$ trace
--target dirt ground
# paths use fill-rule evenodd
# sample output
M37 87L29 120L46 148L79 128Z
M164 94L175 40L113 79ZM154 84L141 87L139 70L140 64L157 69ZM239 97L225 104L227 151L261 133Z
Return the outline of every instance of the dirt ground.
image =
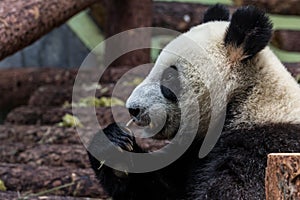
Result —
M121 105L110 107L96 106L96 117L89 112L94 101L90 101L76 109L76 114L80 115L80 123L84 125L79 130L85 134L80 136L75 127L69 127L69 124L59 125L66 114L74 115L70 106L72 99L73 85L76 74L76 70L64 70L58 69L44 70L37 69L19 70L2 70L1 76L6 77L5 81L1 83L0 87L6 88L6 92L12 100L0 102L2 110L8 107L12 107L4 119L3 123L0 127L0 199L66 199L70 200L91 198L100 199L105 199L109 198L95 178L89 163L84 144L86 138L91 138L95 131L91 124L92 118L96 118L102 128L115 121L126 123L130 118L126 108ZM126 67L122 67L113 69L101 83L89 83L80 91L82 98L90 98L87 91L91 88L96 87L95 97L99 98L106 97L116 97L124 103L131 92L149 71L139 70L116 83ZM157 149L164 145L164 142L142 139L138 139L138 143L146 149ZM21 93L23 99L19 98L14 102L14 96L18 97ZM22 80L21 85L18 81ZM66 79L69 81L61 81Z

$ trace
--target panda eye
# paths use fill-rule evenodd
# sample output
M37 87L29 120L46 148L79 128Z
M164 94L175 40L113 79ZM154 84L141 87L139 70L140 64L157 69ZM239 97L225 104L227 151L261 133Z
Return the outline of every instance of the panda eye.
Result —
M165 74L163 78L163 81L168 81L172 79L173 77L173 75L170 71L169 73Z
M172 67L167 68L164 72L162 76L162 82L167 82L173 79L178 77L178 72L176 67L174 66L170 66Z
M175 65L172 65L169 67L175 70L178 71L177 67Z
M181 89L180 86L179 74L177 68L174 66L169 66L163 73L161 79L161 91L164 97L169 100L173 102L177 102L177 97L179 94Z

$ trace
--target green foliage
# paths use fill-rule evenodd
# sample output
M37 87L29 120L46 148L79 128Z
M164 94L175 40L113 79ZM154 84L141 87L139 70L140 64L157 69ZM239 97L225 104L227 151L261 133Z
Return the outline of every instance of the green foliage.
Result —
M79 101L79 105L82 105L84 107L90 106L101 107L107 107L120 105L118 106L124 106L124 102L121 100L117 98L113 97L112 98L108 97L103 97L99 98L93 97L86 97L88 98L84 98Z
M80 121L77 117L69 114L65 114L62 119L62 122L58 123L58 126L63 127L83 127L83 126Z
M140 84L144 79L140 77L136 77L131 81L125 81L123 84L123 85L128 86L136 86Z
M104 87L98 83L95 83L91 84L83 84L82 86L83 90L88 91L96 90L100 90L101 95L102 94L108 91L108 88L106 87Z
M66 103L62 106L66 108L73 106L71 107L105 107L120 106L124 106L125 104L123 101L117 98L113 97L103 97L99 98L93 97L88 97L80 99L78 103L74 103L70 104L69 102L64 102Z
M7 189L3 181L0 179L0 191L6 191Z

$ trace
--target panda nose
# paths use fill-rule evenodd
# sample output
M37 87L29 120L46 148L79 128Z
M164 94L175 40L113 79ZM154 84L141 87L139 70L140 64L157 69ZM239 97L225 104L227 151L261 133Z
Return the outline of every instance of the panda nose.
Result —
M142 126L147 126L150 122L151 121L149 116L148 113L147 113L145 108L139 107L132 107L128 108L128 110L130 114L133 118L133 120L137 125Z
M128 108L129 113L134 117L138 118L137 117L141 114L141 109L139 108Z

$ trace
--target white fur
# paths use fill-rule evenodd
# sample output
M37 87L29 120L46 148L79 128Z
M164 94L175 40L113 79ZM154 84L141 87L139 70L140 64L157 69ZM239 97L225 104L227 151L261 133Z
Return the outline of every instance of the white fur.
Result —
M253 93L237 108L240 114L237 114L232 122L231 127L236 128L243 124L254 125L268 123L300 123L300 87L268 47L258 53L248 65L243 65L240 63L232 63L228 57L228 53L223 41L229 22L219 22L215 21L196 26L186 33L173 40L161 53L148 77L133 92L126 103L128 107L138 102L149 107L151 103L158 102L165 106L169 115L173 115L170 103L163 98L158 85L154 88L147 87L148 84L157 83L160 79L164 70L171 65L175 65L178 69L180 75L183 92L180 98L180 108L190 108L183 111L186 116L185 123L189 123L193 119L199 117L201 129L200 134L205 134L211 115L211 106L215 106L221 111L227 104L230 98L236 95L251 83L255 83ZM190 105L195 99L193 95L199 100L200 113L198 114L191 111ZM155 89L157 96L145 95L140 94L151 93L151 89ZM217 97L211 103L211 93L217 93Z

